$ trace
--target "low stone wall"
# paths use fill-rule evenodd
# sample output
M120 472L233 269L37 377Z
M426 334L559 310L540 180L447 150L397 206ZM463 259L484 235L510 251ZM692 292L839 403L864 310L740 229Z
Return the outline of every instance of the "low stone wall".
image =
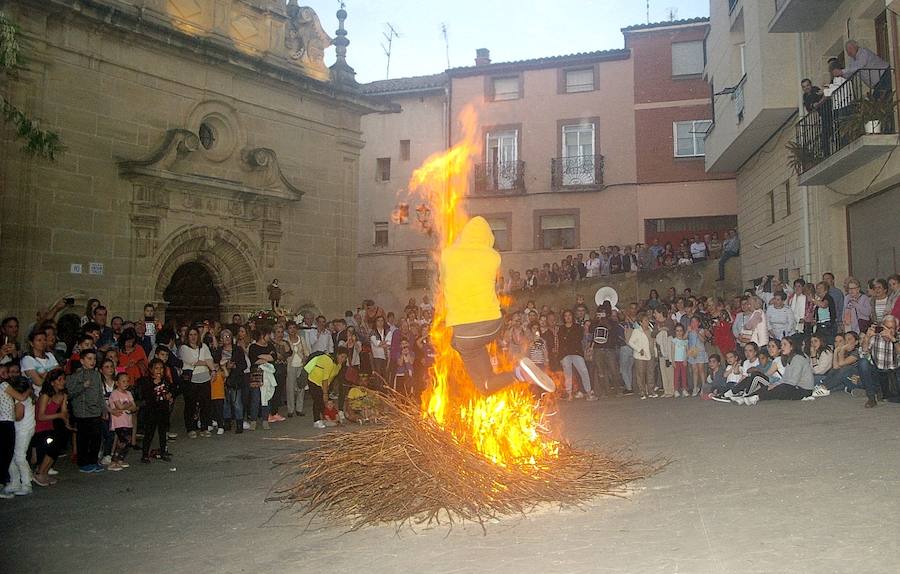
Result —
M669 287L673 287L680 293L688 287L697 295L728 297L740 293L743 289L740 274L740 257L729 260L726 269L726 281L717 282L718 270L718 261L714 260L687 266L660 269L646 272L621 274L593 279L587 279L561 285L541 287L532 292L518 292L513 294L513 307L522 307L532 298L540 306L546 303L555 309L564 309L573 305L578 295L583 295L589 307L593 307L594 295L599 288L606 286L612 287L618 292L620 305L642 300L647 298L651 289L656 289L663 299Z

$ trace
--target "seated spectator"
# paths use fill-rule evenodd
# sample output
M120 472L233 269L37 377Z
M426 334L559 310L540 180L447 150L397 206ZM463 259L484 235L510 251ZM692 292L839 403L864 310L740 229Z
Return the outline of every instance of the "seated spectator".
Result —
M814 387L814 380L809 359L803 353L798 341L790 337L786 337L781 342L781 360L784 367L784 375L778 382L760 386L757 390L744 397L733 397L732 401L745 405L755 405L761 400L801 400L812 396Z
M817 385L822 385L826 376L831 370L833 362L833 351L826 343L821 336L813 335L809 340L809 346L810 350L809 355L814 376Z
M724 242L722 255L719 260L719 272L718 281L724 281L725 277L725 267L728 260L735 257L739 256L740 252L740 241L736 230L732 229L728 231L728 236Z
M718 259L722 254L722 250L723 246L722 242L719 238L718 232L715 231L710 234L706 234L704 238L707 244L708 250L709 258L714 259Z
M831 370L824 379L822 384L815 388L814 396L819 397L828 396L832 391L840 389L850 393L855 389L861 389L859 365L860 356L858 346L858 334L854 332L848 332L836 339Z
M691 243L689 248L692 261L695 262L705 261L708 256L708 248L705 242L704 242L696 235L691 238Z
M867 395L866 409L876 406L877 393L881 392L885 399L895 401L896 397L890 396L892 378L896 385L898 372L900 368L900 337L898 337L898 320L892 315L886 315L880 325L871 325L863 337L862 348L862 357L859 363L860 376Z

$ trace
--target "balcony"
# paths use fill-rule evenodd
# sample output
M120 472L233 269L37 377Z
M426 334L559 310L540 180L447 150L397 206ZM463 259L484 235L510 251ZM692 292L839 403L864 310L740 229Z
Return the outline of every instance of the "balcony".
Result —
M478 164L474 166L474 178L473 195L515 195L525 193L524 177L525 173L525 161L507 161Z
M837 180L872 160L896 147L898 143L895 114L896 102L891 91L891 70L863 69L858 71L827 97L819 108L805 115L797 124L795 138L791 151L791 161L800 175L799 181L800 185L825 185Z
M603 182L603 155L597 154L593 155L587 155L556 158L551 159L551 187L553 191L581 191L602 189Z
M746 82L746 75L744 75L735 87L731 96L733 103L737 124L743 121L745 105L744 90Z
M775 0L775 15L769 25L769 33L787 33L806 32L818 30L836 11L843 0Z

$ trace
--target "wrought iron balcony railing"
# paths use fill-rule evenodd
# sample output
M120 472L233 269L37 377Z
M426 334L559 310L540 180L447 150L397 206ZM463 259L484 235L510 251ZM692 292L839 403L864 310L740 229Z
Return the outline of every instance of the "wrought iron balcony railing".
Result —
M729 12L732 12L735 8L738 3L739 0L729 0Z
M602 186L603 164L603 156L599 154L555 158L551 159L551 188L556 191L572 189L598 188Z
M892 69L860 69L822 100L818 107L804 116L797 124L795 138L791 151L792 155L791 162L801 174L809 170L862 136L868 134L897 134L895 112L896 102L892 89Z
M525 161L508 161L478 164L474 165L474 194L513 194L524 193L525 189L524 177L525 173Z

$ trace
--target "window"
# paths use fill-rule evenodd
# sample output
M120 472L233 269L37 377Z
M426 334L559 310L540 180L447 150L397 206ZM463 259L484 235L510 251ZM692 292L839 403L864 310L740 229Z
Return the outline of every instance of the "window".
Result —
M510 224L510 216L485 216L495 239L494 246L498 251L508 251L511 249Z
M389 231L389 226L388 222L374 222L374 246L383 247L388 245Z
M786 209L786 216L790 216L792 212L791 197L790 181L788 180L784 182L785 199Z
M431 258L427 256L413 256L408 259L408 284L409 288L428 288L431 286L433 274L433 264Z
M504 131L488 132L486 136L485 162L486 166L486 176L495 189L513 189L517 182L517 150L518 130L506 130Z
M400 140L400 151L399 156L401 161L408 161L410 158L410 140Z
M390 181L391 175L391 158L378 158L376 161L376 181L385 182Z
M595 124L589 124L567 125L562 127L562 186L579 185L591 185L595 183L595 159L594 144Z
M400 202L395 208L392 212L391 222L398 225L409 224L409 204L404 202Z
M704 48L702 39L697 41L683 42L672 43L672 77L682 76L698 75L703 73L704 65Z
M769 208L769 212L770 217L769 218L770 224L774 224L776 220L775 215L775 192L776 191L772 190L768 192Z
M519 77L515 76L514 77L494 78L492 80L492 84L493 100L497 101L506 100L514 100L520 98L519 87Z
M699 157L705 155L705 137L707 132L712 124L712 120L691 120L691 121L673 122L674 144L674 153L675 157Z
M577 235L577 218L575 213L568 214L551 214L539 216L539 227L540 231L539 242L539 248L544 249L575 248L578 246Z
M566 93L573 93L590 91L594 90L594 68L577 70L565 70L565 89Z

